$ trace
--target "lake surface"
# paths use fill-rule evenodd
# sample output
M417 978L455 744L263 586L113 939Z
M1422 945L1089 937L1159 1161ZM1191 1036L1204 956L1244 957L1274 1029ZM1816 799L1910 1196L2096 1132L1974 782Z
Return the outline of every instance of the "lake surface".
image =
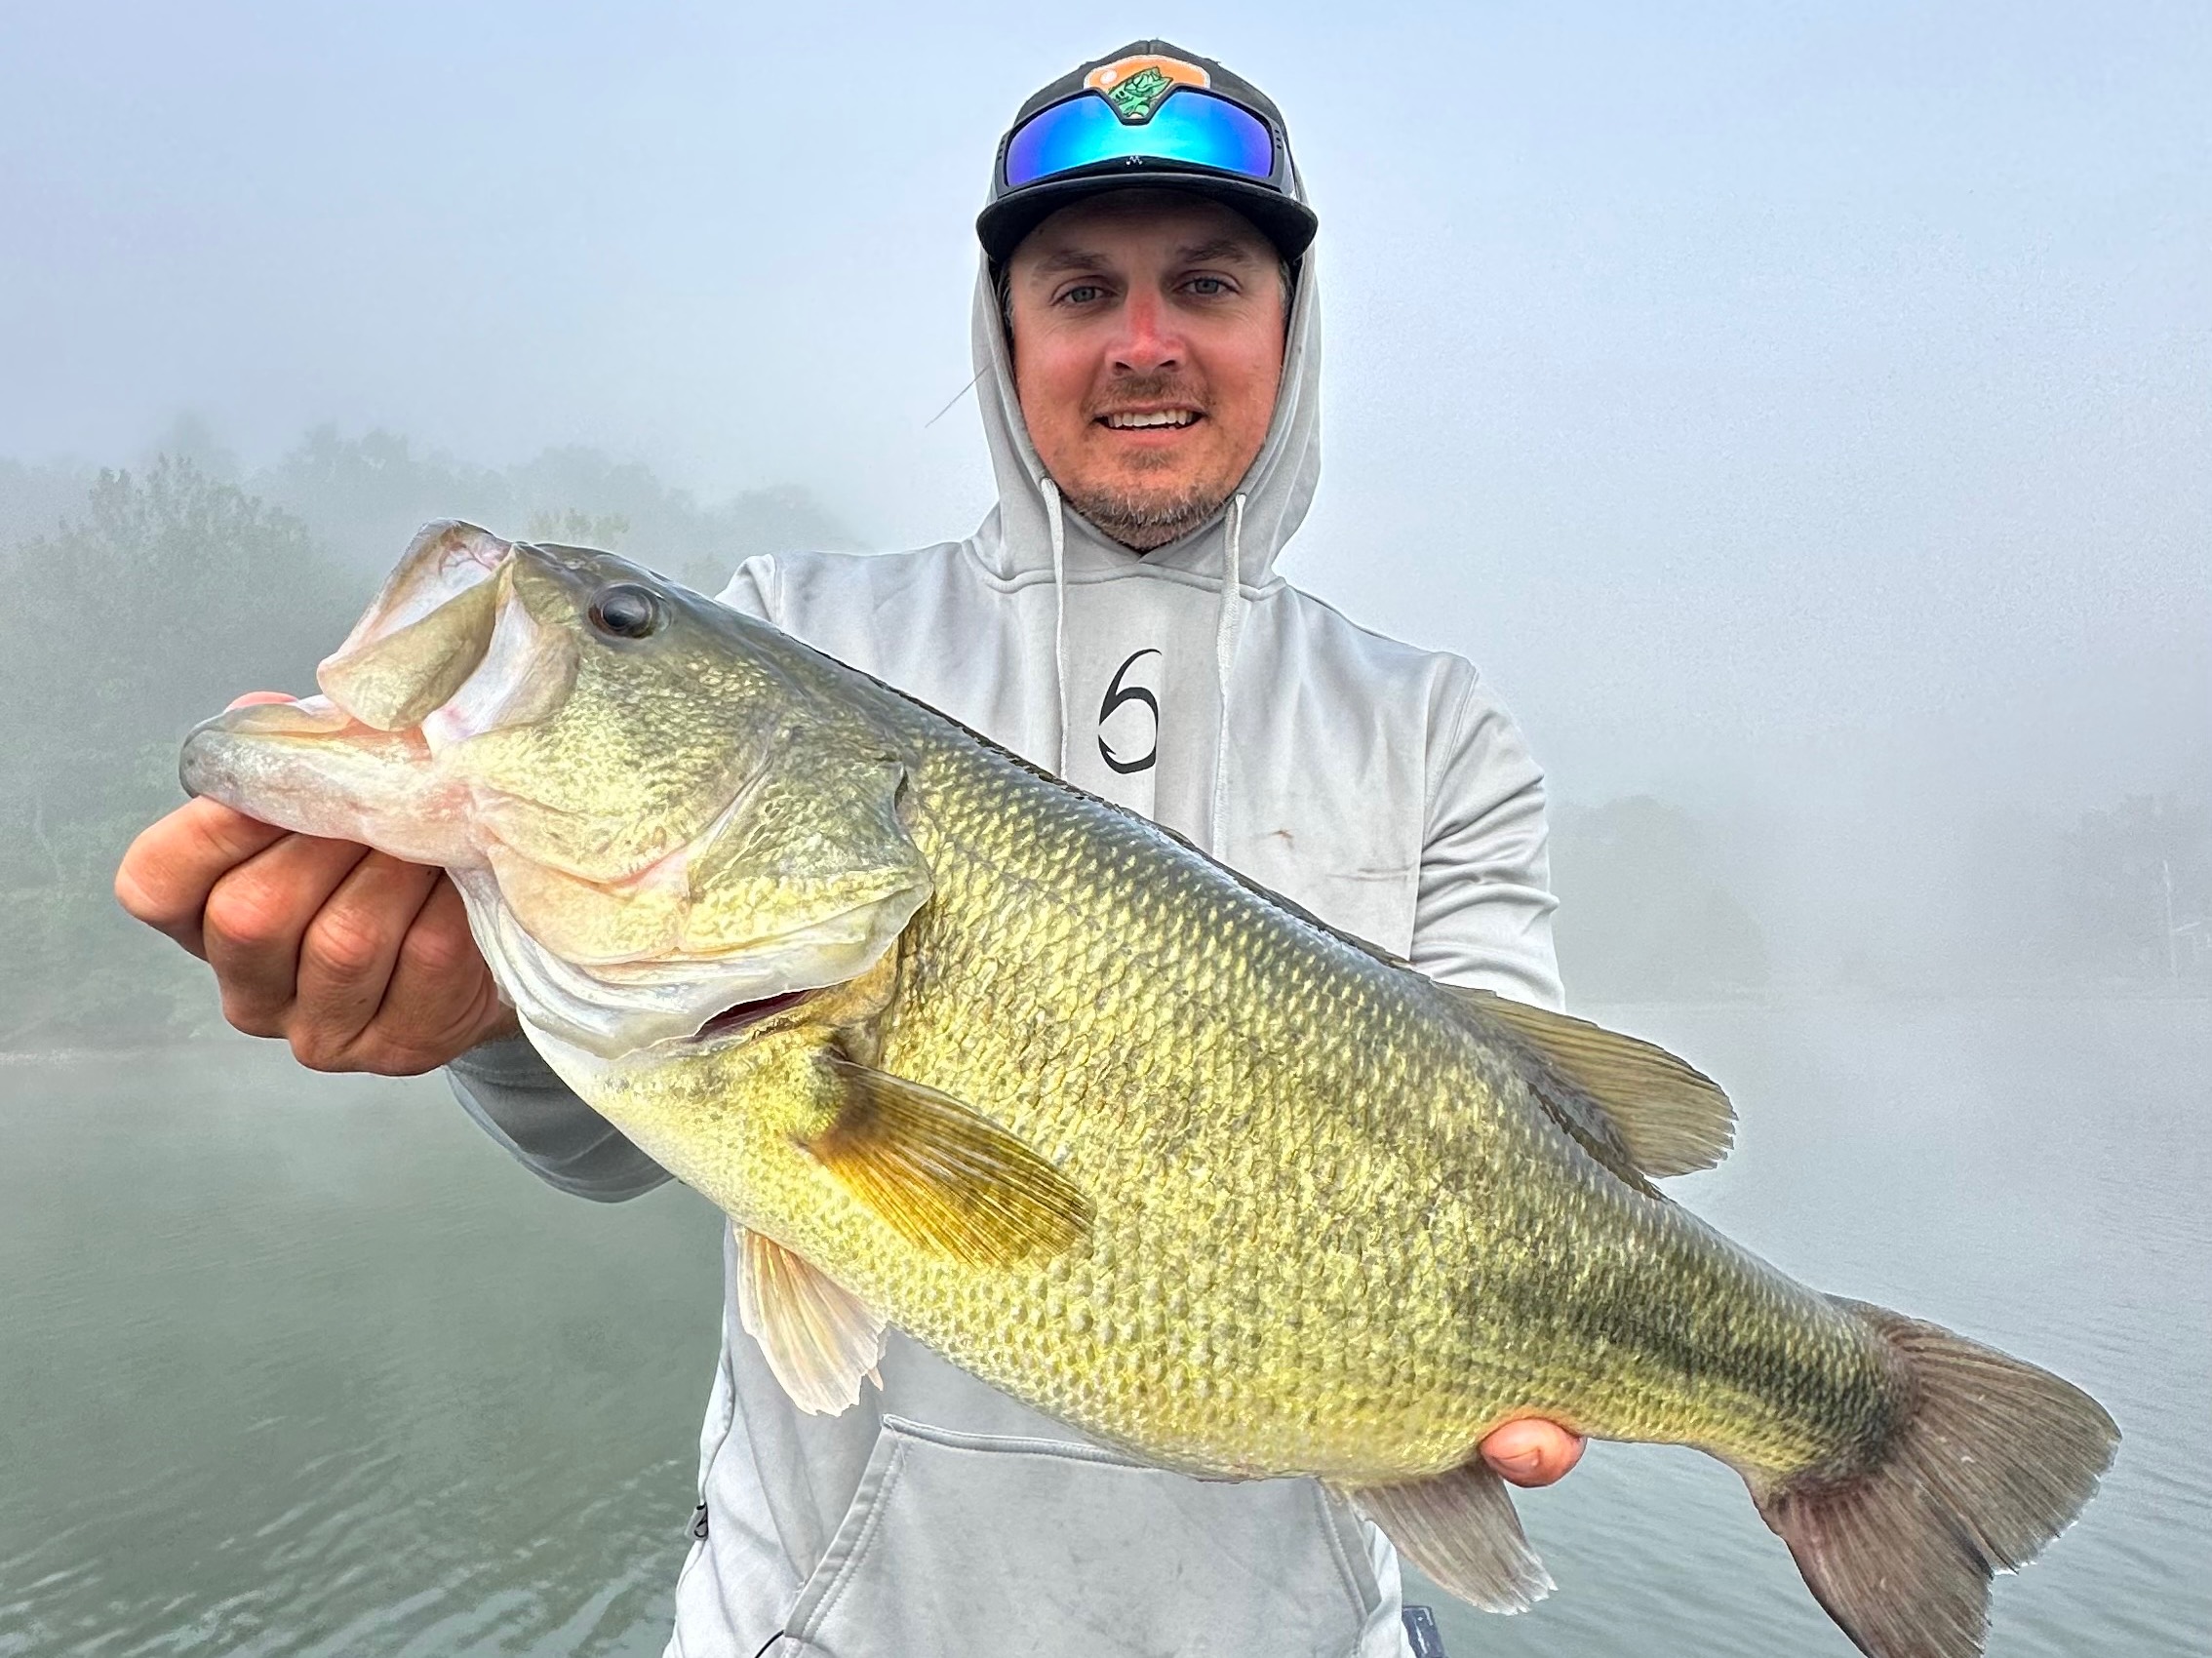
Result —
M720 1219L687 1191L603 1207L552 1194L475 1130L437 1083L310 1077L272 1046L242 1038L167 1054L0 1065L0 1658L33 1654L658 1654L692 1499L694 1441L716 1352ZM2047 1001L1591 1010L1671 1046L1720 1079L1740 1106L1739 1149L1721 1169L1671 1183L1678 1198L1802 1279L1954 1325L2067 1374L2107 1403L2128 1440L2086 1519L2022 1577L1998 1580L1992 1652L2010 1658L2191 1655L2212 1651L2212 1003ZM1530 1615L1494 1619L1435 1599L1453 1658L1850 1658L1730 1473L1687 1451L1599 1444L1566 1483L1520 1502L1560 1591Z

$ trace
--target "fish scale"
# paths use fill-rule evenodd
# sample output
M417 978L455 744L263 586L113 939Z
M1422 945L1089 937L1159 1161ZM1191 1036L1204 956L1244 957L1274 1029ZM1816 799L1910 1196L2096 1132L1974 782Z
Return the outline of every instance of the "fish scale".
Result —
M814 1230L815 1195L794 1185L790 1211L755 1199L748 1221L816 1260L872 1305L981 1376L1114 1442L1207 1473L1389 1480L1457 1467L1492 1426L1532 1409L1602 1437L1680 1441L1794 1471L1857 1428L1852 1398L1762 1387L1756 1414L1720 1369L1702 1376L1657 1362L1635 1327L1633 1283L1656 1275L1690 1278L1729 1311L1730 1348L1768 1375L1788 1362L1787 1332L1817 1325L1820 1360L1859 1360L1868 1389L1886 1385L1873 1342L1822 1299L1786 1284L1677 1206L1630 1191L1533 1111L1417 977L1311 927L1136 819L1077 796L886 697L912 764L906 814L935 885L898 945L898 991L881 1020L880 1065L981 1108L1070 1174L1102 1217L1084 1252L1023 1273L948 1266L920 1254L857 1207L835 1239ZM749 1170L704 1189L736 1211L763 1183ZM1006 1309L1035 1297L1047 1317L1008 1327ZM1185 1284L1182 1316L1163 1317L1166 1284Z
M1970 1658L1982 1649L1990 1574L2029 1560L2088 1500L2118 1441L2105 1412L2065 1381L1942 1329L1800 1285L1663 1197L1652 1180L1717 1162L1731 1136L1726 1098L1674 1056L1577 1020L1432 982L1246 883L1159 828L1053 780L888 687L602 552L511 545L466 525L431 526L322 675L328 703L232 710L187 740L185 785L292 829L359 839L453 869L489 963L547 1060L640 1148L728 1210L739 1232L739 1308L774 1372L805 1410L849 1407L893 1322L988 1383L1156 1464L1215 1477L1319 1476L1354 1500L1431 1576L1478 1605L1518 1610L1550 1587L1478 1445L1502 1421L1536 1414L1596 1437L1697 1445L1735 1467L1826 1609L1875 1658Z

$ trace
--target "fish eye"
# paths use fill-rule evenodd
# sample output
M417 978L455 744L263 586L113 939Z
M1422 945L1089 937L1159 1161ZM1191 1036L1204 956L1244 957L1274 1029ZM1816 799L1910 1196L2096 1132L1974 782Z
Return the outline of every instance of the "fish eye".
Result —
M642 639L657 631L664 619L663 609L656 596L649 589L633 583L618 583L600 590L590 607L589 618L593 626L603 634L625 639Z

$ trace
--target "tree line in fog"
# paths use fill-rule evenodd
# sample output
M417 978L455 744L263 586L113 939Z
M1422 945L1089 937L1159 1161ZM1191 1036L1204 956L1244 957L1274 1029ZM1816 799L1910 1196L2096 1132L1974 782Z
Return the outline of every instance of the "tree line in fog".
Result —
M1908 994L2032 991L2050 988L2212 991L2212 811L2200 796L2136 796L2079 814L1991 808L1955 835L1929 836L1946 870L1939 905L1908 935L1895 928L1895 909L1870 902L1851 925L1806 926L1786 888L1818 879L1877 894L1886 872L1863 867L1807 870L1802 850L1758 830L1639 795L1591 809L1565 804L1553 809L1553 884L1561 900L1555 927L1570 997L1576 1001L1700 1000L1774 993Z
M0 657L0 742L7 746L0 813L0 1051L157 1039L206 1028L217 1017L206 973L121 914L109 894L113 868L133 833L178 801L177 749L187 729L247 689L312 690L314 664L340 640L417 527L436 517L466 517L505 531L619 548L691 585L716 591L744 556L785 546L855 546L851 533L802 489L771 489L706 505L644 468L583 449L552 450L522 465L493 470L419 452L401 436L314 431L274 465L248 475L194 423L183 422L154 461L134 470L35 467L0 458L0 571L17 598L17 634Z
M0 657L0 740L10 747L0 797L0 1050L151 1041L212 1027L217 1013L206 974L120 915L108 892L113 866L132 833L178 800L174 764L183 730L247 688L303 690L415 530L433 517L468 517L498 530L615 548L695 587L715 591L744 556L783 547L853 547L853 534L804 489L777 487L707 505L640 465L572 447L501 470L422 453L399 436L315 430L273 465L248 474L201 427L183 422L152 463L129 471L0 463L0 565L17 607L14 639ZM1844 944L1809 953L1764 894L1740 831L1665 802L1638 796L1596 807L1556 806L1553 857L1562 964L1575 1001L1699 999L1785 992L1919 990L1944 979L2011 985L2212 986L2212 827L2201 800L2134 799L2066 820L2026 815L1992 821L1941 947L1890 953Z

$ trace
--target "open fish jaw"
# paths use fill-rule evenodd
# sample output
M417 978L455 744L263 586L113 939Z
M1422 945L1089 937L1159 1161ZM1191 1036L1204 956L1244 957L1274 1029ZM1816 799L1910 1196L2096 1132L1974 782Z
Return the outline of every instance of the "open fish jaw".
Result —
M791 801L756 798L765 765L739 760L740 733L664 720L658 756L607 736L641 667L653 670L663 702L687 714L683 677L719 607L654 585L664 639L604 637L594 612L602 590L650 583L648 573L588 550L510 544L471 525L445 522L424 529L345 642L320 667L321 697L229 710L188 736L179 770L186 790L302 833L353 841L452 871L494 976L526 1023L602 1059L686 1037L733 1007L846 981L878 962L928 891L928 874L909 847L855 868L834 823L818 838L834 865L747 868L744 855L763 837L755 818L793 810Z

